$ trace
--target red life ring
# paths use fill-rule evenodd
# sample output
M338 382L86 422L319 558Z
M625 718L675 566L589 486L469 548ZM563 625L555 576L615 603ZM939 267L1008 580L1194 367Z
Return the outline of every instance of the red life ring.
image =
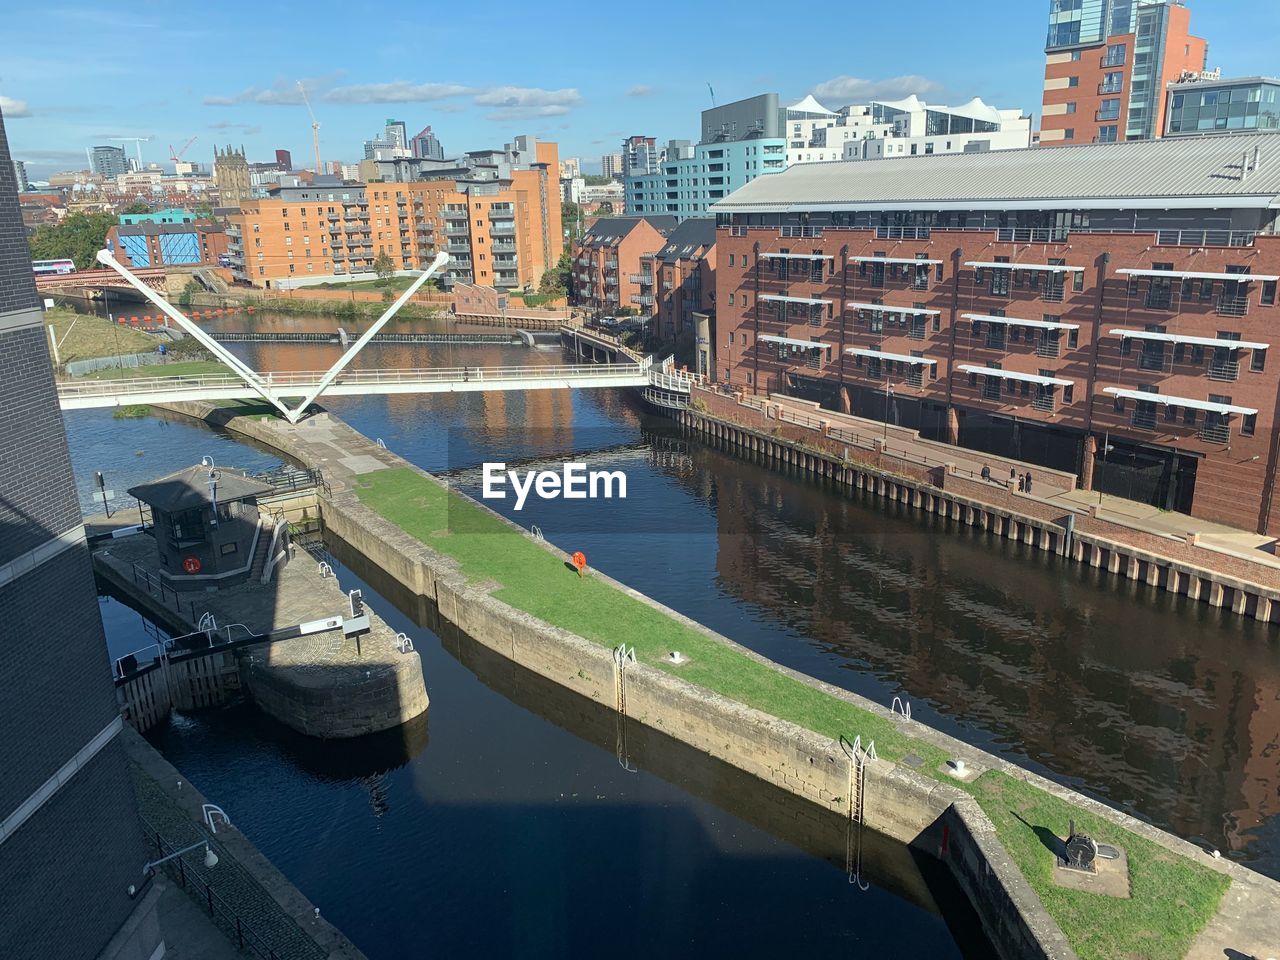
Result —
M197 574L201 569L201 563L198 557L192 556L188 556L182 560L182 567L185 572L189 574Z

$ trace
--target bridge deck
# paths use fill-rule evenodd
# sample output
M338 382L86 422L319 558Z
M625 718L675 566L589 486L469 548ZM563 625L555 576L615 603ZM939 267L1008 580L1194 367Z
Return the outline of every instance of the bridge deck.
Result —
M650 377L644 364L620 364L554 365L498 367L461 367L418 369L346 369L326 391L326 395L410 394L419 393L513 391L548 389L590 389L647 386ZM198 400L234 400L259 397L255 390L234 374L187 377L162 377L62 382L58 385L61 408L67 410ZM319 372L262 374L263 383L279 398L303 397L316 388L323 374Z

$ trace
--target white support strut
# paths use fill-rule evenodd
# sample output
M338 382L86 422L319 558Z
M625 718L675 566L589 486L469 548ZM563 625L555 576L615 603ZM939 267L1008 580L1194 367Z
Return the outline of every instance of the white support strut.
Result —
M449 255L441 250L432 263L383 314L370 328L361 335L321 378L316 388L304 398L297 410L297 417L336 379L349 363L381 329L413 296L430 277L449 262ZM297 422L297 418L290 416L291 422Z
M338 361L323 375L315 388L293 410L284 404L271 385L193 322L170 304L165 298L138 279L107 250L101 250L97 255L98 261L114 270L237 375L258 394L279 410L291 423L296 424L312 402L332 384L352 360L396 313L403 307L430 277L448 263L449 255L441 251L431 264L357 341L349 347Z

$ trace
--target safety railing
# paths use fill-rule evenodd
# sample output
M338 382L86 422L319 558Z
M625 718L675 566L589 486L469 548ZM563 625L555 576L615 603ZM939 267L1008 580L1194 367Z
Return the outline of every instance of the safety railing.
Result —
M191 622L196 622L195 605L192 600L184 600L181 593L165 583L163 579L153 574L134 560L131 564L132 577L136 586L142 587L151 597L158 599L163 606L172 608L181 616L189 616Z

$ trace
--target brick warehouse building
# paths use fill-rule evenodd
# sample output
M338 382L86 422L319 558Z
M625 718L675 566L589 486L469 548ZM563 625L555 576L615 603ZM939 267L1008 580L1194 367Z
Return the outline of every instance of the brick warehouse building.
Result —
M1079 473L1082 485L1267 534L1280 532L1280 505L1276 504L1278 368L1267 359L1280 315L1276 292L1280 273L1280 135L1243 135L881 160L874 164L803 165L753 182L717 205L717 375L741 390L803 395L832 407L917 428L926 436Z
M0 955L9 960L93 960L133 915L131 930L114 943L124 951L110 956L149 957L164 953L153 905L155 888L134 900L127 895L127 885L141 883L143 865L153 855L143 836L119 732L121 727L91 566L43 324L16 195L13 169L0 117L0 650L7 666L0 676L0 881Z

